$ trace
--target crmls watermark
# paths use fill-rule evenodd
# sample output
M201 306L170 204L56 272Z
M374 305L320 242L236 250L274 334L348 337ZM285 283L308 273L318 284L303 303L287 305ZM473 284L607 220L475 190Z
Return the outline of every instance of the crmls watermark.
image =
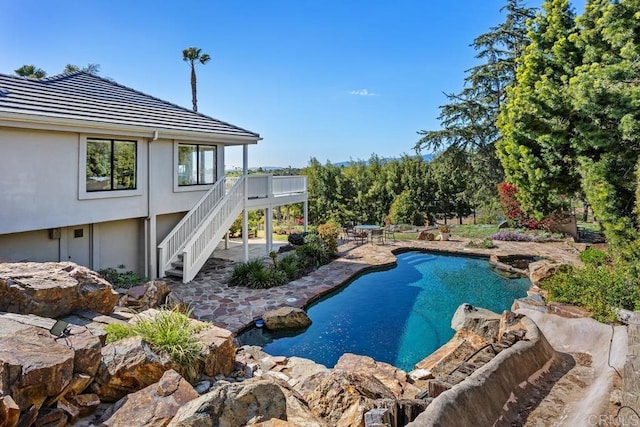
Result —
M615 416L617 415L591 415L587 418L588 426L606 426L629 427L640 427L640 417L634 413Z

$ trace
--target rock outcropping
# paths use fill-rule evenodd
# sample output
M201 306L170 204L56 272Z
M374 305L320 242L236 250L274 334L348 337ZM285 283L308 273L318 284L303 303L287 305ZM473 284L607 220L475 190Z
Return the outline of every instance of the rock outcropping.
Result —
M0 263L0 311L23 314L33 314L45 317L56 318L67 315L76 310L84 309L106 314L112 313L119 299L118 293L113 290L111 284L89 269L70 262L63 262L57 263L51 262L43 263L28 262L24 263Z

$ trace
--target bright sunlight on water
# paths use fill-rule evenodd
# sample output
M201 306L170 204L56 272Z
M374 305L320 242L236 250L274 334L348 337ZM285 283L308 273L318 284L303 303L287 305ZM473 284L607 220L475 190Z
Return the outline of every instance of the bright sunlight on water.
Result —
M398 255L397 266L389 270L372 272L358 277L346 286L311 305L306 311L314 323L302 332L272 333L255 327L239 336L241 344L260 345L270 355L297 356L307 358L332 368L343 353L352 353L369 356L378 361L386 362L406 371L412 370L414 365L448 341L454 333L449 324L459 304L468 303L500 313L511 306L515 299L525 296L530 284L527 279L507 279L493 272L486 260L467 257L449 256L417 252L409 252Z

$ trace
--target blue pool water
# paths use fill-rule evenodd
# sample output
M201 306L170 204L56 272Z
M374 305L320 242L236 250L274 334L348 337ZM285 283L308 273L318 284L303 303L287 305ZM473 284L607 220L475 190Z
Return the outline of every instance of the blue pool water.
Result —
M412 370L414 365L448 341L454 333L450 326L452 316L460 304L468 303L500 313L511 306L515 299L525 296L530 285L527 279L507 279L493 272L486 260L467 257L448 256L417 252L409 252L398 255L397 266L389 270L372 272L359 277L343 288L330 294L309 307L307 313L314 323L302 332L273 333L256 327L238 336L242 344L260 345L268 353L273 355L298 356L310 359L332 368L342 354L348 352L372 357L376 360L386 362L407 371Z

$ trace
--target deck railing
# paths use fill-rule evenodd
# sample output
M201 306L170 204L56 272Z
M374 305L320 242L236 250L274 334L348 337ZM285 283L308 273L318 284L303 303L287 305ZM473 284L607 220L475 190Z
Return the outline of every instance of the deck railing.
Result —
M183 260L183 282L186 283L190 281L195 277L235 219L241 213L244 206L245 192L244 180L241 177L234 185L222 200L204 220L198 229L194 232L193 237L184 245Z
M301 193L305 193L307 190L307 183L306 176L274 176L272 182L273 182L272 193L276 197L278 196Z
M225 196L228 180L224 177L215 183L182 219L158 246L159 270L160 277L164 277L164 272L171 267L171 263L182 249L185 243L189 239L218 202Z

